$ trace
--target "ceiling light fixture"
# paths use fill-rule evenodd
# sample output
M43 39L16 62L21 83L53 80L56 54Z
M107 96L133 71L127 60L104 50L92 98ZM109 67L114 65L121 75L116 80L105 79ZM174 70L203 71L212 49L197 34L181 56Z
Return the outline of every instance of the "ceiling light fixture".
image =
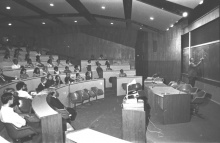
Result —
M203 4L203 0L201 0L199 3L200 5Z
M170 27L173 27L174 25L172 23Z
M142 29L142 27L139 28Z
M183 12L182 16L185 17L189 16L188 15L188 13L187 12Z
M169 29L170 28L165 29L168 31Z
M9 10L12 8L9 6L7 6L6 9Z
M77 23L76 19L74 22Z
M55 5L52 3L50 3L50 6L53 7Z
M43 22L42 22L43 25L47 23Z
M109 24L113 25L115 23L112 22Z
M8 23L9 26L13 25L11 24L13 23Z
M150 20L154 20L154 17L150 17Z
M104 11L106 7L104 6L101 7Z

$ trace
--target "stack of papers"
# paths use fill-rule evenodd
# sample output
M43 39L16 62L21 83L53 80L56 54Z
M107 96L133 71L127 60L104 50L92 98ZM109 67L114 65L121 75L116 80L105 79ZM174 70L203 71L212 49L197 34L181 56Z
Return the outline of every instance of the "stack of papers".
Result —
M138 100L138 102L128 102L124 101L122 105L123 107L123 109L135 110L139 110L144 111L144 104L143 100Z

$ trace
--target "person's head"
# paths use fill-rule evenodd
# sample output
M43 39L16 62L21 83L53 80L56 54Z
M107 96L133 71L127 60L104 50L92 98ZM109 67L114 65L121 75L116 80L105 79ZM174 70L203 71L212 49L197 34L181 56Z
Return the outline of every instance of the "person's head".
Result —
M91 63L91 60L88 60L88 63Z
M42 70L47 72L48 71L48 67L47 66L43 66Z
M33 72L33 73L38 74L40 74L40 69L37 67L36 67Z
M70 62L70 60L68 58L66 61L66 64L69 64Z
M65 66L65 70L69 70L69 67L67 66Z
M56 62L59 64L60 64L60 59L58 58Z
M76 73L76 78L81 76L80 75L79 73Z
M53 80L53 76L50 74L48 74L47 77L48 80Z
M47 80L46 77L41 77L41 83L44 83L45 84Z
M26 88L26 84L23 82L18 82L16 85L16 89L19 90L24 90Z
M17 59L13 59L13 62L16 66L18 64L18 60Z
M13 96L13 94L9 92L4 93L1 97L1 100L2 104L9 104L9 105L13 104L13 99L14 101Z
M26 69L24 68L22 68L20 72L20 74L26 74Z
M4 69L0 68L0 74L3 74L3 70Z
M121 68L120 73L124 73L123 68L122 70Z
M190 58L190 62L194 62L194 58Z
M27 59L27 63L30 64L32 64L32 60L31 59Z
M55 71L58 71L58 67L56 65L54 68Z
M52 64L52 59L48 59L47 63L50 64Z
M103 55L101 53L100 58L103 58Z
M77 69L78 69L78 65L75 65L74 68Z
M58 75L56 75L55 78L56 82L57 81L61 80L60 76Z

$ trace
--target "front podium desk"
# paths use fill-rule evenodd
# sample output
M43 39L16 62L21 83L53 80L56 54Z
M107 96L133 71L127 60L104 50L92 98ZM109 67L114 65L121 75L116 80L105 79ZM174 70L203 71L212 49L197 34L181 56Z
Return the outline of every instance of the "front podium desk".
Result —
M32 102L32 105L33 109L38 117L41 119L42 137L42 142L45 143L63 143L63 135L62 122L62 118L60 114L59 114L48 105L46 98L47 98L47 94L42 94L44 95L39 95L34 98Z
M157 84L145 83L145 90L148 94L148 103L150 104L151 110L151 115L156 117L158 120L164 124L172 124L189 122L190 120L190 106L191 98L190 94L185 93L168 86L164 84Z

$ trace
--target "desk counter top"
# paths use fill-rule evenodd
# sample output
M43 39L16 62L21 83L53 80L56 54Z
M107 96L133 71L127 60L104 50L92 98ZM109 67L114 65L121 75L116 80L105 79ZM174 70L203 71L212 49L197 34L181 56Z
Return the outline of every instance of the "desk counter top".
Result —
M149 87L152 91L153 93L158 95L162 97L164 97L164 95L170 95L181 94L185 94L183 93L187 94L186 93L173 88L168 86L166 87L162 87L157 86L153 87Z

